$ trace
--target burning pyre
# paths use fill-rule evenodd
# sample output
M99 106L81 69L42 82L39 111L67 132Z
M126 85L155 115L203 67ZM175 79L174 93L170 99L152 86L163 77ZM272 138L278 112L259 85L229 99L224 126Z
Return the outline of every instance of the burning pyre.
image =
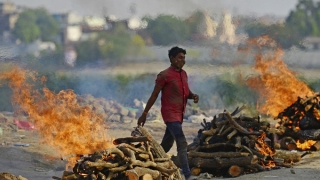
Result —
M242 174L256 172L285 165L283 163L274 161L275 150L265 141L269 133L270 123L260 120L260 117L247 117L245 116L233 117L245 108L245 105L231 113L225 111L217 116L216 115L210 123L205 121L201 124L204 128L199 130L198 135L188 147L189 161L193 175L197 175L202 171L206 171L219 176L227 176L236 177Z

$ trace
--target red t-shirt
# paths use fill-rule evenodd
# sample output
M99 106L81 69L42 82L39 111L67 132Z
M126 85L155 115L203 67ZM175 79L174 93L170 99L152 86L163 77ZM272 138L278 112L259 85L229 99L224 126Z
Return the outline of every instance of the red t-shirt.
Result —
M159 73L156 80L156 85L162 87L161 96L161 111L164 122L183 122L183 114L185 111L187 101L189 94L189 90L187 73L183 70L177 72L171 65L170 67Z

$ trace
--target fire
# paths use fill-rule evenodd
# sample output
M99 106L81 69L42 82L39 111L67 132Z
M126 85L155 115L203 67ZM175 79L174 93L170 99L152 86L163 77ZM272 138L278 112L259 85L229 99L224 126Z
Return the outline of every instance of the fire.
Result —
M267 145L265 141L266 135L266 133L262 133L257 139L256 141L257 143L256 142L255 147L262 155L269 156L274 156L275 154L274 150L273 150Z
M275 155L275 151L270 148L265 141L266 135L266 133L262 133L257 139L256 141L257 143L255 145L256 150L262 154L263 155L267 157L271 157ZM266 168L271 168L276 166L275 162L272 160L264 160L266 161L261 160L261 164Z
M294 102L298 97L311 96L315 93L303 82L296 78L296 74L290 70L287 66L282 60L284 52L280 47L276 46L276 42L266 36L262 37L256 38L249 41L249 46L257 47L260 51L255 57L255 64L253 68L258 74L258 76L253 76L247 80L247 85L251 88L256 90L260 95L260 102L263 102L262 106L258 106L258 112L266 114L271 115L275 117L284 109ZM262 51L266 51L266 49L270 52L263 54Z
M298 139L296 143L297 147L298 148L302 150L306 150L311 148L316 142L317 141L311 140L304 141L302 144Z
M110 138L108 138L104 121L99 114L95 114L89 107L79 105L76 98L78 96L71 90L63 90L56 94L45 87L36 91L34 87L30 82L45 82L45 77L37 78L37 73L25 70L18 67L13 67L11 71L0 73L0 80L6 80L13 93L12 98L12 103L14 107L19 107L22 111L27 113L29 120L34 123L44 143L56 149L61 156L64 156L72 154L88 154L113 146Z

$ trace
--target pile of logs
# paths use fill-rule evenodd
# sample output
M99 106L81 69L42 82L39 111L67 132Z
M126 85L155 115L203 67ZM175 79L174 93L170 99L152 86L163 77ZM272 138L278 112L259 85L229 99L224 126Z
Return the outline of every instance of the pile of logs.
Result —
M284 166L283 161L275 160L274 157L275 152L272 146L272 138L266 137L273 134L267 133L270 127L270 123L260 120L260 116L256 117L247 117L245 116L233 117L246 107L245 105L231 113L225 111L217 116L214 116L213 120L210 122L205 121L201 124L204 128L199 130L198 135L191 144L188 145L189 164L193 175L198 175L199 173L204 171L215 174L219 176L227 176L236 177L242 174L263 171L266 169L277 168Z
M288 107L283 111L279 113L275 120L279 120L276 126L275 137L274 141L278 142L280 147L288 150L297 149L296 144L297 139L302 143L308 140L314 140L314 142L310 145L313 150L320 150L320 143L316 143L317 140L320 140L320 105L319 101L320 95L316 93L316 95L310 97L304 98L298 97L297 101Z
M117 147L107 149L103 151L87 155L77 155L79 158L73 169L73 172L65 172L60 180L74 180L78 179L93 180L101 180L122 179L137 180L141 179L146 180L150 180L155 179L159 180L164 179L181 179L181 174L177 167L167 155L159 144L154 140L147 130L142 127L137 127L132 133L132 137L120 138L114 140L113 143ZM61 178L54 177L54 179L59 179Z

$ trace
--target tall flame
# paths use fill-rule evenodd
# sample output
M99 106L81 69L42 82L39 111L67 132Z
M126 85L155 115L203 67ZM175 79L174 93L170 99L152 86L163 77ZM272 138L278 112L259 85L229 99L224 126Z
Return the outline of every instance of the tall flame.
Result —
M35 90L31 82L45 81L44 76L40 79L36 77L37 73L25 70L16 66L11 71L0 73L0 80L7 80L9 86L12 90L13 94L12 99L12 103L14 107L18 107L29 115L29 120L34 123L41 136L44 143L56 149L60 155L64 156L72 154L87 154L110 147L112 144L106 133L106 126L103 120L99 114L95 114L89 107L81 106L77 103L76 94L71 90L63 90L56 94L47 88L43 88L39 90Z
M284 53L282 49L276 45L276 42L266 36L253 39L248 42L249 45L248 48L253 47L257 47L258 51L255 57L255 64L253 68L259 75L251 77L246 82L249 87L256 90L260 95L259 104L262 104L258 108L258 112L266 114L271 115L275 117L282 111L287 107L297 100L298 97L311 96L315 93L305 84L305 83L296 78L296 74L289 69L282 59ZM262 53L267 51L268 49L268 53Z

